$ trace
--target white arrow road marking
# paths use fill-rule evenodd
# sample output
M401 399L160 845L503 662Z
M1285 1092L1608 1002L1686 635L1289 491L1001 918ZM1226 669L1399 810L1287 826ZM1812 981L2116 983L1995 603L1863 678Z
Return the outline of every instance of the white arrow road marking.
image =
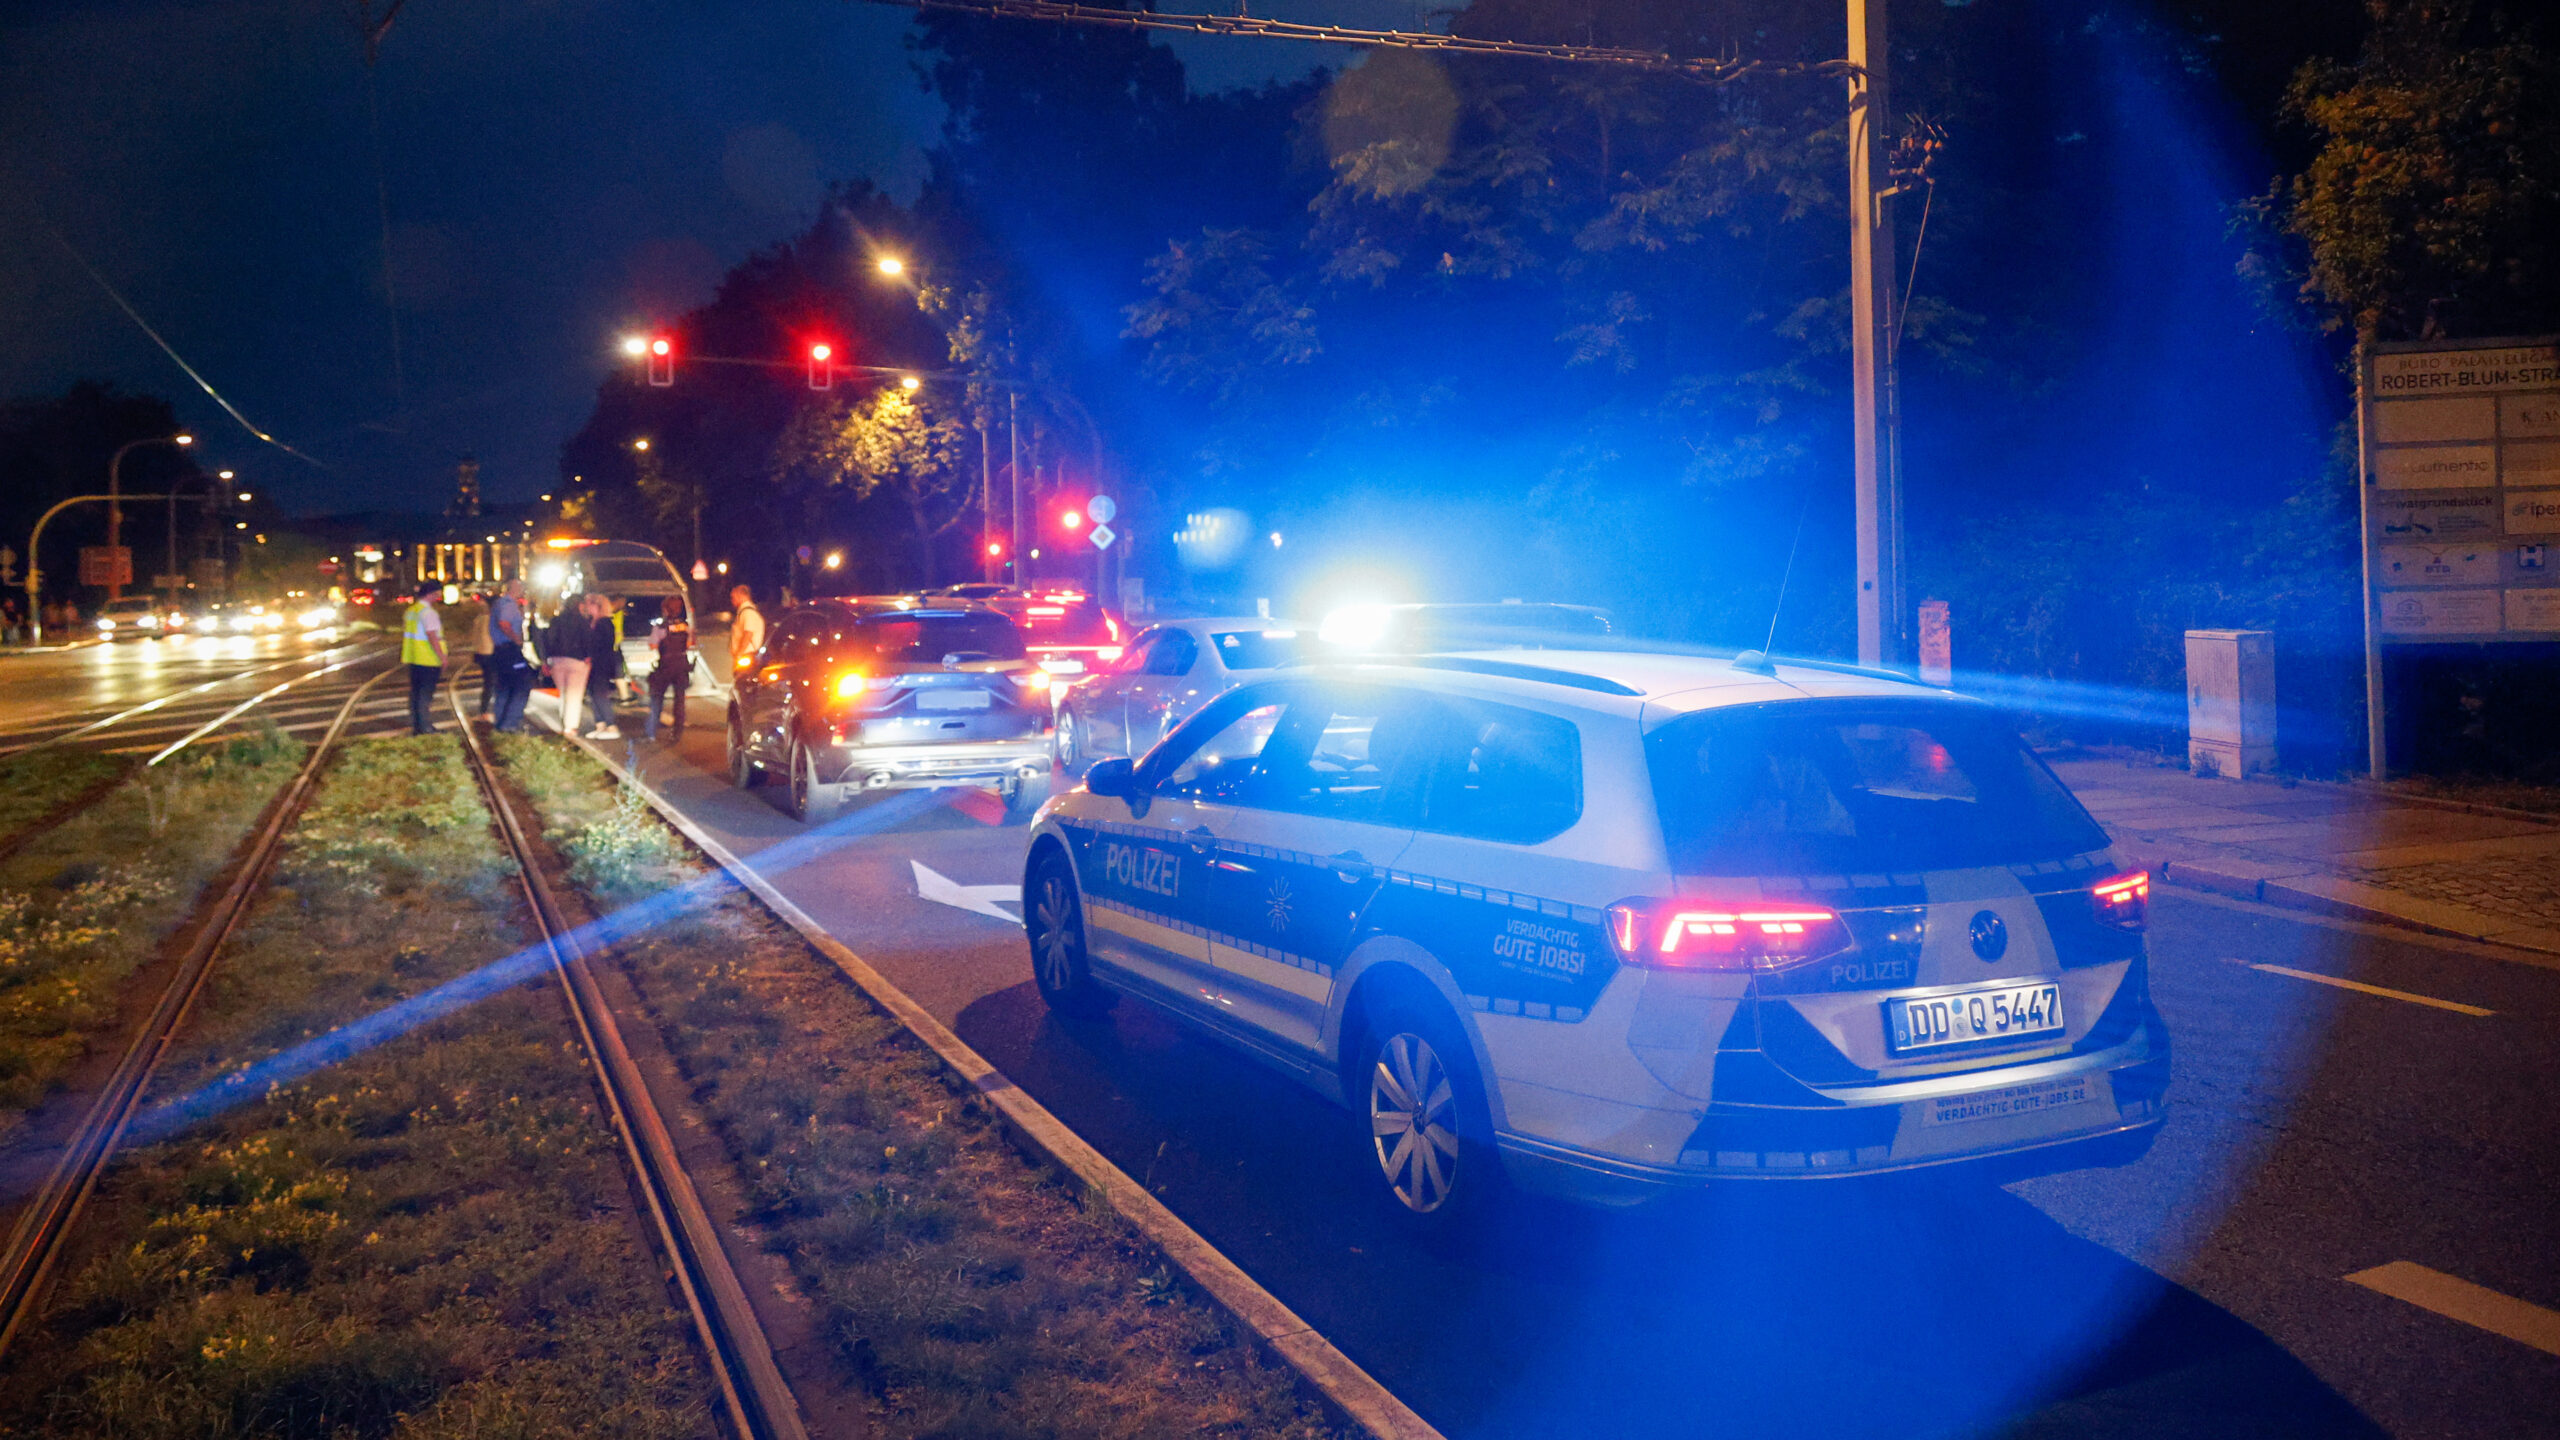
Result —
M919 862L911 860L919 898L1002 920L1018 926L1023 923L1013 912L999 907L998 901L1016 904L1020 902L1020 886L1013 884L963 885Z

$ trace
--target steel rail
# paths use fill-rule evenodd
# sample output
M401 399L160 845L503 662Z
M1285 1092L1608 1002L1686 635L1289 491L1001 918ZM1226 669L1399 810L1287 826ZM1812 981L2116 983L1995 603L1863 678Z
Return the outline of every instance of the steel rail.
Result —
M447 688L476 779L516 865L522 890L552 959L553 970L590 1061L672 1275L712 1369L726 1420L740 1440L808 1440L805 1425L768 1340L636 1063L624 1042L615 1015L594 976L592 958L544 877L515 806L464 709L458 683Z
M272 865L281 838L306 803L320 773L366 693L395 671L386 671L363 682L350 693L330 727L267 814L226 889L204 913L204 921L160 997L63 1150L51 1174L29 1202L0 1252L0 1355L34 1309L62 1248L139 1106L142 1096L209 976L213 962Z

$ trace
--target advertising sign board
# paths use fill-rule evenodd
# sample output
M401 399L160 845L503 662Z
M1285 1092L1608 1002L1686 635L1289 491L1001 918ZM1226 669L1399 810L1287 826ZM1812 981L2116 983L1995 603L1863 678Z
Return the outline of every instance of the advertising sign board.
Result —
M80 585L98 587L131 585L133 581L132 555L130 547L85 546L79 550Z

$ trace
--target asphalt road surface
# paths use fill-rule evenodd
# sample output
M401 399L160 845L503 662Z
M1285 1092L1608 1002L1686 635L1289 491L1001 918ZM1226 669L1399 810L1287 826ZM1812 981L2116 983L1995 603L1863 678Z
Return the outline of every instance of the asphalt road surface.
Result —
M2559 973L2498 951L2169 891L2154 898L2154 986L2179 1050L2168 1130L2142 1164L1997 1187L1910 1181L1748 1189L1626 1215L1527 1202L1481 1247L1445 1254L1406 1241L1371 1205L1348 1115L1144 1007L1125 1003L1104 1022L1061 1023L1037 1000L1014 904L1026 833L981 791L858 802L819 851L769 878L1455 1440L1560 1435L2510 1436L2560 1433L2560 1143ZM725 784L718 702L700 698L682 747L625 742L655 787L744 856L801 836L775 785L743 794Z
M62 740L111 753L151 753L211 722L222 721L212 735L271 721L297 738L312 739L328 725L348 689L392 660L392 643L368 632L332 630L181 639L150 638L83 644L60 649L0 651L0 756ZM394 682L377 688L354 733L375 734L387 728L377 720L406 718L406 693Z

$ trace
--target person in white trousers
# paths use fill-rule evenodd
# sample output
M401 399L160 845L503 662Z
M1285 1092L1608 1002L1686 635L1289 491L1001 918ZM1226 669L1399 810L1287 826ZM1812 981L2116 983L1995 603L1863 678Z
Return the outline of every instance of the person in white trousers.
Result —
M561 733L565 736L578 734L586 684L593 661L591 653L595 628L590 595L555 620L552 633L562 637L550 660L552 674L561 696Z

